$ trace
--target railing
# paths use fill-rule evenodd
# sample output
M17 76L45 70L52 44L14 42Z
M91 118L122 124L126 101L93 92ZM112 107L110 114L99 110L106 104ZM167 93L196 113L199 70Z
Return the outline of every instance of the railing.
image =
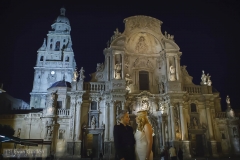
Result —
M105 91L105 84L104 83L94 82L85 82L84 85L84 90L93 91Z
M70 114L70 109L58 109L57 111L57 115L62 116L69 116Z
M191 86L187 87L185 87L183 88L185 92L186 91L190 94L201 94L202 92L202 91L200 86L195 86L189 87Z
M226 112L219 112L217 113L216 114L216 118L226 118Z
M55 61L47 61L43 62L45 61L41 61L37 63L37 66L47 66L62 67L70 67L70 63L69 62Z

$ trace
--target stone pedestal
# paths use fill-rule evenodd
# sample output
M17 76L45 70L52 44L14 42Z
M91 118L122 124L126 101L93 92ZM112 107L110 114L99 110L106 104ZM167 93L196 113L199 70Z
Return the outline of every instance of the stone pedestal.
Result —
M77 90L80 91L84 90L83 82L84 84L84 82L80 80L79 81L77 84Z
M182 87L180 82L178 81L169 81L168 83L167 81L167 85L166 89L167 87L167 92L172 91L181 91L182 89L181 90Z
M212 154L213 157L219 157L217 150L217 142L215 141L210 141Z
M182 145L183 155L184 159L186 159L191 158L190 149L190 141L182 141Z
M114 142L112 141L105 141L104 144L104 159L114 160L115 158L115 151Z
M71 91L76 91L77 89L77 81L72 81L71 84Z

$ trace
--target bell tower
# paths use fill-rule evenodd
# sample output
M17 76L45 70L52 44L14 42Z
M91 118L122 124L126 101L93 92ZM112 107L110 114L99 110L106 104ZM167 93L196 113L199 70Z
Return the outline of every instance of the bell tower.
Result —
M66 8L60 8L60 14L55 21L51 26L54 31L49 31L47 35L47 39L44 39L43 45L39 48L37 56L36 66L34 68L35 72L34 75L33 88L31 94L30 92L31 97L30 102L30 107L39 108L45 108L45 100L48 88L54 83L61 80L62 80L64 76L66 81L71 82L72 78L73 72L76 66L76 63L74 57L74 53L72 49L72 43L70 34L71 28L70 23L68 19L65 15Z

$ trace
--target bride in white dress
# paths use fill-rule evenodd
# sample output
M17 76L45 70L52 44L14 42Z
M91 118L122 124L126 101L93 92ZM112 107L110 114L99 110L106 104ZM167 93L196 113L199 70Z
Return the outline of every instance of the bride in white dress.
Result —
M141 111L137 112L136 122L138 126L135 135L136 144L135 147L136 156L136 160L153 160L152 146L153 142L153 136L152 138L153 132L152 127L148 120L146 111Z

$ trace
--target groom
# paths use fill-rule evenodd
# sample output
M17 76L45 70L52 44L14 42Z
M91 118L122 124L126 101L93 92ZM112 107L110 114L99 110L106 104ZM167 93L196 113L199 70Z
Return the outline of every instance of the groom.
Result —
M128 125L130 120L128 112L126 110L122 110L118 116L117 119L119 120L120 124L114 126L114 142L116 153L115 160L135 160L135 147L134 149L135 141L133 132L133 128L129 126Z

